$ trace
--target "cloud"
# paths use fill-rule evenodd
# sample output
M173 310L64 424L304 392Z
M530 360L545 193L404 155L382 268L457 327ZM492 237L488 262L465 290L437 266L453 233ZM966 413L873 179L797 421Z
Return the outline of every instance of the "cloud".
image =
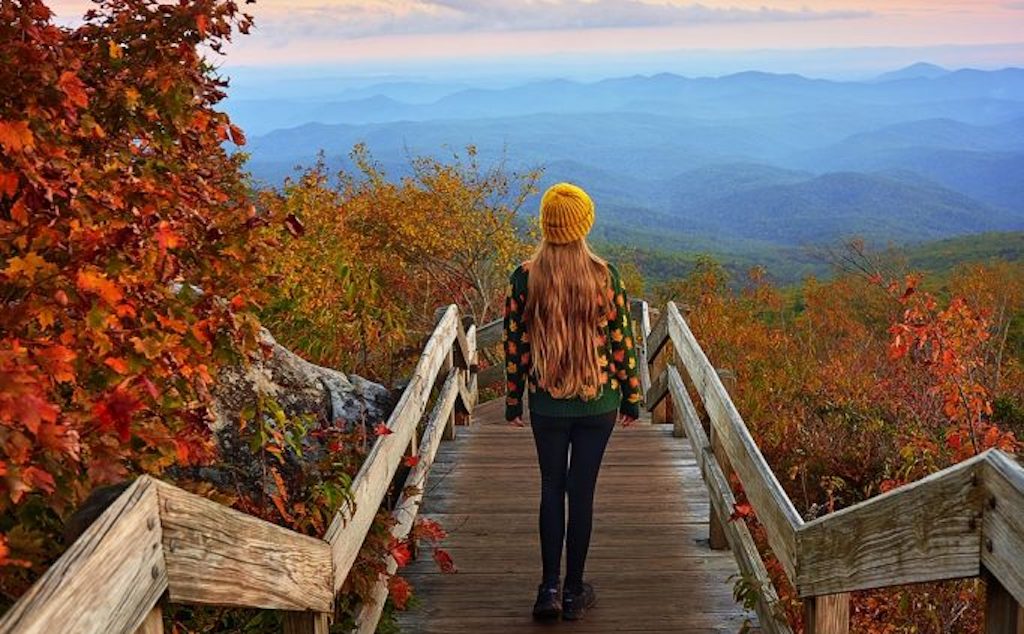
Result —
M1024 2L1006 2L1003 6L1007 9L1024 11Z
M424 34L625 28L731 23L796 22L869 18L872 12L843 10L819 11L809 9L793 10L764 7L756 9L710 7L704 4L641 0L444 0L364 1L344 0L336 3L292 7L284 14L273 16L271 25L264 21L264 33L276 31L278 36L341 37L352 38L402 34Z

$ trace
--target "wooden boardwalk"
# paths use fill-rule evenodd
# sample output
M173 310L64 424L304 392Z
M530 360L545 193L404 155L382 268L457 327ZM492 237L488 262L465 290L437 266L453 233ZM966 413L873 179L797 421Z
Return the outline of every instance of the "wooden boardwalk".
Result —
M598 593L598 603L581 622L561 624L578 633L617 632L738 632L746 619L756 619L733 602L731 577L738 572L730 551L712 551L708 546L708 498L687 439L672 438L670 425L639 424L631 429L615 429L600 474L595 504L595 523L586 574ZM439 520L451 533L446 543L459 569L458 574L441 574L427 553L403 571L413 584L418 604L398 616L403 633L513 633L555 626L534 624L529 616L541 572L538 533L539 475L530 430L504 425L500 400L480 405L473 414L473 425L458 428L458 439L441 445L427 483L421 515Z

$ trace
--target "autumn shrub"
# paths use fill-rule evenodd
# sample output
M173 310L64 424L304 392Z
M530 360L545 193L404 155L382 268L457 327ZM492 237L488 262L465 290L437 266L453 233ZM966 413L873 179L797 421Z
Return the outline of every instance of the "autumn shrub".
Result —
M286 182L282 189L262 191L259 204L271 215L288 219L267 229L270 240L286 240L289 234L302 235L285 249L270 250L260 271L271 294L260 315L279 341L316 362L358 372L387 383L400 374L418 351L424 336L433 329L435 308L454 302L479 323L495 318L510 268L526 254L515 223L516 212L533 189L538 174L509 172L501 166L481 167L472 146L445 162L431 157L411 158L411 176L392 181L375 162L366 147L358 145L351 154L357 173L330 174L322 160Z
M161 474L170 466L209 462L214 451L207 425L208 392L218 366L254 346L256 319L248 312L253 284L249 276L258 220L237 159L226 152L225 142L243 143L242 135L217 108L225 85L197 49L216 50L251 22L231 1L207 0L169 5L136 0L102 2L75 28L57 27L47 6L39 0L0 3L0 290L0 586L5 602L19 595L64 546L56 536L63 519L91 488L139 473Z
M236 30L247 31L252 21L232 1L206 0L169 4L138 0L109 0L98 4L78 27L58 27L43 1L0 2L0 264L0 607L9 606L67 545L60 537L64 521L93 488L145 473L161 476L200 494L304 533L319 535L348 497L349 485L374 438L370 427L286 415L272 400L261 397L237 423L250 452L264 466L268 488L234 481L210 432L209 398L220 367L259 356L257 309L268 307L259 260L274 248L315 254L319 246L303 240L295 218L263 202L249 187L241 156L228 153L229 143L244 144L243 134L217 108L227 86L199 50L217 52ZM175 606L167 611L171 631L280 631L279 614ZM389 539L389 515L383 511L364 547L340 605L340 615L361 599L389 558L401 559L408 546ZM414 527L413 540L431 545L440 565L451 568L450 558L436 546L444 530L428 521ZM289 316L296 324L330 320L321 305L297 303ZM323 275L316 290L344 297L351 289L343 276ZM372 294L361 297L357 308L372 316L395 306ZM407 600L407 589L395 578L395 603ZM446 168L437 163L431 175L441 189ZM419 354L410 336L400 353ZM453 204L461 192L447 191L445 204ZM368 210L373 192L364 191L362 205ZM374 262L387 260L385 244ZM364 273L373 267L354 260Z
M853 270L840 270L831 281L806 280L794 303L767 282L762 270L739 283L728 278L721 266L703 259L691 275L658 288L659 299L674 299L690 306L688 321L715 365L732 369L739 379L732 395L764 454L800 512L808 519L842 508L917 479L993 447L1017 451L1024 357L1017 343L1022 334L1020 316L1024 314L1024 266L1001 262L965 265L929 292L922 289L921 276L891 269L855 243L849 245L848 262L857 262ZM856 593L854 603L854 630L868 632L977 632L982 583L971 580ZM800 604L767 547L763 529L751 513L742 512L766 552L768 568L780 589L791 623L800 622Z

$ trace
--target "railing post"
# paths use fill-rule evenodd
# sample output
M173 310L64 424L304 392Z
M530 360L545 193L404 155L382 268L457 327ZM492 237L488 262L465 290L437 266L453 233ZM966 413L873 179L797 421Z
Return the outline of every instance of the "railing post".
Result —
M311 612L286 612L283 624L283 634L329 634L329 615L325 613Z
M986 570L982 572L986 583L985 634L1024 634L1024 608L991 573Z
M709 442L716 459L727 481L731 487L732 476L734 472L720 438L713 423L709 423ZM725 528L716 513L712 512L710 516L709 529L709 543L712 550L725 550L730 549L726 535ZM736 381L735 373L727 369L716 369L717 373L730 396L735 393ZM731 514L731 509L725 509L726 513Z
M453 408L447 419L442 437L445 440L454 440L456 436L456 417L455 408ZM451 347L447 353L444 363L441 370L441 376L448 376L454 365L454 352Z
M649 372L652 381L659 377L665 369L670 359L674 357L674 352L671 341L667 341L658 355L653 360L647 359L650 366ZM652 424L656 424L672 422L671 413L671 396L666 396L655 408L651 410L651 420ZM660 317L658 309L651 309L651 318L657 321Z
M135 631L134 634L164 634L162 608L159 603L153 607L144 620Z
M849 593L842 593L838 594L825 595L804 599L804 634L849 634L850 614Z

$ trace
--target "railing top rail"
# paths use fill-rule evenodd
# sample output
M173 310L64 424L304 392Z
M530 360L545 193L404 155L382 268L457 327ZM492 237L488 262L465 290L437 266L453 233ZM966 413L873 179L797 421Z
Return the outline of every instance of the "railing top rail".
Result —
M728 459L767 534L769 544L801 597L814 596L894 585L976 575L985 567L1017 601L1024 603L1024 467L1016 457L994 449L915 482L805 523L765 460L720 379L677 307L671 301L660 321L652 328L648 351L651 363L661 350L664 341L669 341L699 394ZM671 390L673 368L653 379L646 407L651 408ZM698 461L716 461L714 454L696 447L703 454Z
M344 581L406 449L416 433L436 378L444 367L452 367L430 420L449 417L458 399L468 412L476 395L467 393L465 370L476 361L476 329L464 330L456 305L448 306L425 346L409 384L386 423L393 433L378 437L352 485L353 502L338 512L324 539L311 537L254 517L144 475L136 479L0 620L0 634L31 632L134 632L166 590L172 602L326 613L333 609L334 596ZM436 451L437 422L429 427L425 456L414 476L422 481Z

